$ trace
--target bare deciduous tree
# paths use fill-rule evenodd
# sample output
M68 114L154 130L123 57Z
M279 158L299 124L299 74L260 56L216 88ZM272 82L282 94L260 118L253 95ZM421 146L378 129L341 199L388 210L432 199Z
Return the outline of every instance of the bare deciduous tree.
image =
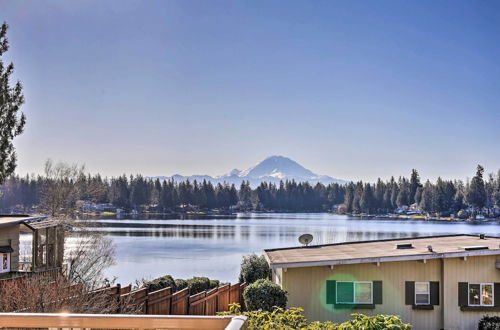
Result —
M86 227L84 223L73 223L73 229L69 234L66 240L66 249L65 258L68 265L68 278L73 283L83 283L87 286L93 288L101 286L106 280L103 273L105 269L114 264L114 247L111 239L101 234Z
M61 162L54 164L52 160L48 159L45 164L45 175L41 193L41 210L52 216L73 216L75 209L75 203L79 196L79 192L78 185L75 183L84 175L84 165L72 164L72 165Z
M33 276L29 277L0 281L0 293L2 297L0 300L0 312L25 312L48 313L60 312L97 314L126 313L132 314L140 312L141 306L136 304L127 296L121 298L116 288L104 287L98 290L92 290L88 287L82 284L71 284L68 279L62 276L54 278L45 276Z

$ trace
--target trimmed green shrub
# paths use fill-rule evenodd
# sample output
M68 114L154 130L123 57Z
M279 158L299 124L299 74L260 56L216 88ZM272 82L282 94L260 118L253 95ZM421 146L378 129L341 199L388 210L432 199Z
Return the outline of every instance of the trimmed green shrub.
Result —
M243 315L248 317L247 322L248 330L267 329L306 329L307 324L307 320L303 315L303 309L299 308L293 308L287 309L279 308L275 308L272 312L259 310L255 311L248 311L242 312L240 304L229 304L229 311L218 313L218 315L226 316L229 315Z
M171 275L166 275L148 282L145 282L143 285L148 287L150 292L156 291L167 287L171 287L174 292L181 290L188 287L191 295L199 293L203 291L207 291L220 286L220 281L216 280L211 280L206 277L194 277L190 279L186 280L182 279L173 279Z
M175 283L177 288L177 291L179 291L183 289L188 287L188 282L186 280L182 279L175 279Z
M478 330L500 330L500 317L498 316L492 316L486 315L481 318L481 319L478 325Z
M276 307L286 308L287 299L287 292L283 290L280 286L266 279L260 279L245 288L243 295L244 300L247 310L257 310L272 311Z
M304 309L294 307L289 309L275 308L272 312L259 310L242 312L239 304L231 304L228 312L217 313L220 315L243 315L248 317L247 322L248 330L273 329L296 330L294 329L309 330L380 330L384 329L407 330L411 330L411 325L403 323L401 319L396 316L388 315L367 316L362 314L351 314L355 318L341 324L337 324L331 321L321 322L317 321L309 323L303 314Z
M263 255L259 256L256 254L251 254L243 257L240 269L239 282L245 282L250 284L260 279L271 279L271 270L267 262L267 261Z
M351 314L354 318L339 325L337 329L348 330L360 330L358 329L367 330L381 330L390 328L391 329L404 330L411 329L411 325L403 323L403 322L398 316L390 315L381 315L369 316L362 314L355 313Z
M149 292L157 291L164 288L169 287L171 287L173 292L177 291L177 287L175 282L171 275L165 275L165 276L155 279L146 283Z
M210 291L212 289L220 286L220 281L218 280L210 280L209 283L209 287Z
M188 284L189 291L191 295L210 290L210 279L206 277L194 277L191 279L186 280Z

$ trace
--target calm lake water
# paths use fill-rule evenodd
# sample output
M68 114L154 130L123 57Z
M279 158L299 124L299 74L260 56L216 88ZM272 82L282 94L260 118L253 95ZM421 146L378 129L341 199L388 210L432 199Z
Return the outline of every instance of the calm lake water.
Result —
M297 237L307 232L314 235L314 244L321 244L350 241L460 233L500 235L500 223L486 223L474 224L462 222L447 223L443 222L394 220L387 219L365 220L341 215L325 214L281 214L271 213L246 214L242 213L233 218L215 219L163 219L159 220L131 219L103 219L95 220L98 229L113 239L116 249L117 264L107 269L107 275L111 278L116 276L118 283L125 285L141 278L151 279L169 273L175 278L189 278L193 276L204 276L229 282L236 282L242 256L253 252L260 253L263 249L282 247L299 246Z

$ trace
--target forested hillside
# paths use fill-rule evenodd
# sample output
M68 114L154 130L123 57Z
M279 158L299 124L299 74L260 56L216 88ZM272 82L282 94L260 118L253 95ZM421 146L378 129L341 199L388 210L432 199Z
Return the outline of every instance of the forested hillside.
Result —
M135 210L140 211L169 212L183 210L228 210L253 211L316 212L336 210L340 212L351 213L382 214L393 213L397 208L445 216L467 211L494 213L496 208L500 208L500 173L484 176L484 169L479 165L476 173L470 181L436 179L436 183L428 181L422 182L417 171L413 170L409 178L403 177L386 181L379 180L375 183L353 182L343 185L337 183L326 185L319 183L313 186L306 182L285 181L278 184L263 182L255 190L244 180L238 188L233 184L213 184L207 181L200 182L194 181L175 182L171 180L149 180L140 175L111 178L103 178L99 175L90 175L79 172L70 177L47 175L48 176L26 177L11 176L1 187L0 208L3 212L21 212L44 211L55 215L61 210L75 207L83 201L98 204L108 204L126 211ZM56 191L60 196L53 196Z

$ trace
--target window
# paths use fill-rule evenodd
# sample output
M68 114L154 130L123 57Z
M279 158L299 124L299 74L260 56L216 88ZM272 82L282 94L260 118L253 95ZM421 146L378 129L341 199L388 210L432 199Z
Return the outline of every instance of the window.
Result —
M430 282L415 282L415 305L429 305L430 303Z
M10 253L0 253L0 273L3 273L10 272Z
M469 301L468 302L469 306L494 306L494 296L493 283L473 283L475 284L470 283L468 287L468 297Z
M336 301L339 304L373 304L373 282L347 282L337 281L336 284L336 294L337 292Z

